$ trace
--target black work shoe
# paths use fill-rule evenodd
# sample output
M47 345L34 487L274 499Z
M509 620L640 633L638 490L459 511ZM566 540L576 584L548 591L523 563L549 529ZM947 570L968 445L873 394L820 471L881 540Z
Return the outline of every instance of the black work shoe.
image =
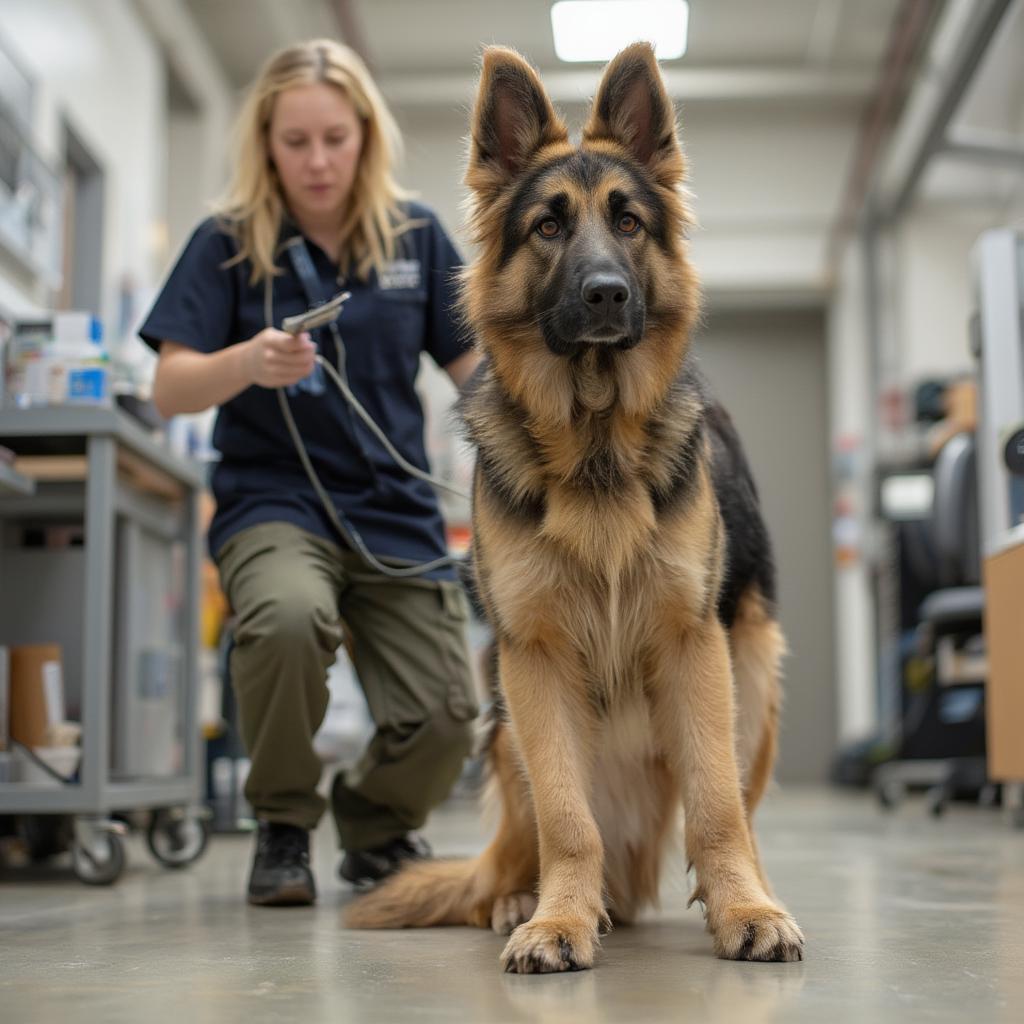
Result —
M407 861L428 859L433 855L429 845L420 835L409 833L371 849L347 851L338 871L341 878L359 887L369 887L392 875Z
M316 889L309 861L309 833L301 828L287 824L259 821L257 845L248 887L248 903L262 906L310 905L316 900Z

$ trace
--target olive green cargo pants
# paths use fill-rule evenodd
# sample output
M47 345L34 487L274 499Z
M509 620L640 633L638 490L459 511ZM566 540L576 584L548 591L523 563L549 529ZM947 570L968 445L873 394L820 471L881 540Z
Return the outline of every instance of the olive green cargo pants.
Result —
M222 586L237 620L229 669L237 701L241 735L252 762L244 794L259 818L313 829L326 807L317 789L322 767L312 742L328 706L327 670L344 638L343 622L351 635L353 663L377 729L360 762L335 777L330 798L341 845L350 851L375 847L422 825L429 811L447 796L472 745L472 721L477 711L465 633L468 610L465 596L456 582L390 578L367 569L357 555L284 521L250 527L232 537L217 555Z

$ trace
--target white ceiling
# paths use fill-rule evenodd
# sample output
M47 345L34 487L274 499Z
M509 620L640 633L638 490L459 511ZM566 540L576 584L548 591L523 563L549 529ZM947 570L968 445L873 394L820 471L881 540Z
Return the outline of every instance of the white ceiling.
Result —
M596 78L596 68L562 65L554 54L547 0L225 0L185 0L235 86L244 86L272 50L300 39L323 35L345 38L345 23L354 26L356 39L383 86L399 103L422 96L443 105L470 92L481 47L491 42L516 47L543 71L562 71L566 77L562 85L570 93L585 89ZM692 89L700 99L827 99L835 95L863 96L871 91L899 0L691 0L689 49L683 58L663 64L682 99Z
M661 64L667 84L683 113L684 134L694 153L693 180L706 233L697 240L712 279L762 275L765 281L824 283L826 240L843 204L844 187L854 163L863 115L878 89L896 21L908 0L690 0L689 43L685 57ZM573 105L593 94L601 68L596 65L566 65L555 57L550 27L550 0L183 0L231 82L241 90L275 49L319 35L340 38L361 50L400 121L416 160L416 184L457 224L459 161L447 153L461 153L466 111L472 98L481 48L492 43L514 46L540 68L551 97L572 117ZM1024 0L1013 6L953 125L1021 131L1024 100ZM1020 171L937 158L927 172L919 194L931 199L993 198L1019 183ZM976 0L930 0L928 31L959 6ZM934 70L923 63L916 71L925 80ZM721 245L720 259L710 248Z
M1024 19L1024 4L1018 3L1009 9L974 79L967 90L950 126L950 138L982 139L994 145L1002 145L1017 154L1005 160L970 160L940 153L933 160L921 184L920 195L930 200L950 204L988 203L993 196L1010 196L1020 187L1024 168L1024 148L1019 141L1024 134Z
M666 67L683 64L710 67L743 67L749 64L788 68L820 64L833 67L873 68L885 43L896 0L769 0L694 0L691 4L688 53L677 61L666 62ZM497 43L517 47L544 71L558 66L551 37L549 0L519 0L515 3L465 0L363 0L354 6L364 27L369 52L380 72L451 71L471 66L483 43Z

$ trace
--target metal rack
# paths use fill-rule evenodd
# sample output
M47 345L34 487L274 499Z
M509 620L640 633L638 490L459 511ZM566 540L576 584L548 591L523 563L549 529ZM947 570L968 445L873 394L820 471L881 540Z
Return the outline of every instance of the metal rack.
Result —
M0 462L0 496L7 494L14 494L24 496L30 496L35 493L35 485L32 479L21 474L5 464Z
M170 454L124 413L110 408L66 408L0 409L0 443L22 456L63 456L64 470L53 479L31 479L0 466L0 530L12 524L77 519L84 523L84 573L80 605L81 622L63 624L81 642L80 694L82 757L76 783L51 786L16 782L0 784L0 814L74 816L72 851L77 875L85 882L101 884L115 880L124 865L123 824L110 817L117 811L154 810L148 838L153 855L170 867L194 861L205 846L208 831L200 802L201 764L198 719L198 613L200 542L197 499L203 480L201 469ZM139 531L183 550L181 606L175 620L180 661L182 768L178 774L146 778L118 779L111 770L113 680L119 663L114 636L119 564L136 546L117 544L119 532L137 535ZM4 567L6 550L0 542L0 579L3 593L17 593L18 583ZM0 616L0 645L32 641L8 633L14 627Z

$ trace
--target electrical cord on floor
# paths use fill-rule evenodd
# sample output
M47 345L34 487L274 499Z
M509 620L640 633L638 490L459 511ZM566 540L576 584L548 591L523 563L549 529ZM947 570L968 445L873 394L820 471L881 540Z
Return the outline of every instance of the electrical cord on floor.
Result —
M12 737L11 741L13 745L21 749L35 764L38 767L56 780L65 785L76 785L76 779L63 776L43 760L36 753L31 747Z

